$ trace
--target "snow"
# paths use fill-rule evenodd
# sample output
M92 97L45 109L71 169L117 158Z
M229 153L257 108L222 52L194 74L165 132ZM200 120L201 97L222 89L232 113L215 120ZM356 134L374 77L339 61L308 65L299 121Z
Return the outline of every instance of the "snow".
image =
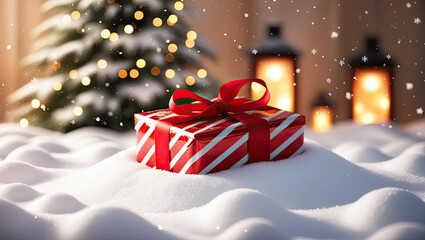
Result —
M359 125L348 122L338 124L326 133L316 133L307 128L304 154L282 161L257 163L209 175L183 175L152 169L135 162L135 132L119 133L97 128L83 128L64 134L32 127L23 128L14 124L0 124L0 239L240 239L425 239L425 139L415 131L423 130L424 122L418 122L402 128L394 124Z

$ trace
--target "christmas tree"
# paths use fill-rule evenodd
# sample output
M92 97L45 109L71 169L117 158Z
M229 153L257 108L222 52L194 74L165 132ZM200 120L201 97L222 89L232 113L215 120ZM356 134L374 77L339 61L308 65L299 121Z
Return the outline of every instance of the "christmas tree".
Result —
M39 38L34 44L34 53L24 59L24 66L31 66L39 73L46 73L41 78L34 78L12 95L10 100L19 106L13 115L24 125L37 125L56 130L66 131L85 126L100 126L118 130L131 129L134 125L134 113L156 109L167 108L170 96L177 88L186 88L202 96L211 98L216 92L216 84L199 63L201 55L212 56L211 50L188 25L181 16L186 10L183 2L166 0L48 0L42 9L52 16L37 27L35 31Z

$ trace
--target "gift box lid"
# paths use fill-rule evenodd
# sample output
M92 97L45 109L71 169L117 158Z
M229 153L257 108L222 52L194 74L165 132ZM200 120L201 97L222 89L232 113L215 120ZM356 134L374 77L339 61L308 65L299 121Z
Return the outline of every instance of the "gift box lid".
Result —
M247 132L247 126L235 119L224 116L214 116L216 117L202 118L178 124L171 127L170 132L191 138L201 142L210 141L216 137L220 133L225 132L228 137L236 136L244 134ZM277 128L282 129L295 126L305 125L305 117L302 115L274 108L267 110L258 110L246 112L245 113L257 116L265 119L268 121L270 128ZM138 113L134 115L135 117L136 131L144 124L148 125L150 127L154 126L159 119L169 118L177 115L173 113L168 109L158 110L147 112Z

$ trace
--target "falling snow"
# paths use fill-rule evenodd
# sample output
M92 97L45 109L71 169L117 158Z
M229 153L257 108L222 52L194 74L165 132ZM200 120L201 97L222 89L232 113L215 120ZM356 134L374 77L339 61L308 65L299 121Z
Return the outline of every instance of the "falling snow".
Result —
M409 1L406 5L407 8L410 8L411 7L411 3Z
M407 82L406 85L406 89L408 90L412 90L413 88L413 83L409 82Z
M367 62L368 61L368 57L367 56L363 56L362 59L363 62Z
M316 49L312 49L311 52L314 56L317 52L317 50Z
M416 111L418 115L422 115L423 114L423 110L421 106L420 108L417 108Z
M338 38L339 34L338 32L333 31L330 36L332 39Z
M420 24L421 22L421 21L419 17L415 18L414 19L414 23L416 24Z
M389 54L387 54L386 57L389 61L391 59L391 55Z
M345 61L344 60L340 60L339 63L340 67L341 66L345 65Z
M9 50L13 47L11 45L7 45L6 49Z
M257 55L258 54L258 50L254 49L253 48L252 53L253 55Z
M248 13L244 13L244 17L247 18L249 17L249 14Z
M332 80L329 78L327 78L326 81L329 85L330 84Z
M346 92L345 97L347 100L351 100L352 94L350 92Z
M243 48L242 47L241 45L237 45L239 46L237 47L239 50Z

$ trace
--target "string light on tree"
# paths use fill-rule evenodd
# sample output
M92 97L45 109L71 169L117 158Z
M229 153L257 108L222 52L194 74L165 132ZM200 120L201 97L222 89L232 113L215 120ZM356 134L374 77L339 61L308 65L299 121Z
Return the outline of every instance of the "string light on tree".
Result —
M178 11L181 11L184 7L184 3L180 1L176 1L174 4L174 8Z
M158 76L160 73L160 68L156 66L155 66L151 68L151 74L154 76Z
M82 78L81 81L82 85L86 86L90 85L91 81L92 80L88 77L86 76Z
M172 69L167 69L165 72L165 76L170 79L173 78L174 78L175 74L175 71Z
M157 17L153 19L153 25L156 27L160 27L162 24L162 19L158 17Z
M195 31L191 30L189 31L188 31L186 35L187 35L187 39L194 40L192 41L196 40L197 36L197 33Z
M79 106L77 106L73 108L73 111L74 115L79 116L81 116L83 113L83 108Z
M135 79L136 78L139 76L139 71L137 69L133 69L131 70L130 70L129 74L131 78Z
M178 21L178 17L174 14L172 14L168 17L167 22L167 23L170 27L171 26L175 25Z
M118 74L119 78L123 79L127 77L128 75L127 71L123 69L122 69L120 70L119 70Z
M53 69L57 70L61 68L61 62L59 61L54 61L52 65Z
M189 48L193 48L195 45L195 41L191 40L192 39L188 39L185 41L185 45Z
M173 43L172 43L168 45L168 51L171 53L175 53L178 49L177 45Z
M62 88L62 83L58 82L55 82L52 87L55 91L60 91Z
M103 29L100 34L102 35L100 36L104 39L108 39L109 38L111 33L110 30L106 29Z
M136 62L136 66L139 68L144 68L146 65L146 61L143 59L138 59Z
M204 69L199 69L197 72L198 77L201 78L206 78L207 76L207 71Z
M134 30L134 27L131 25L129 24L124 27L124 32L127 34L132 34Z
M187 76L185 80L186 84L189 86L190 86L194 85L196 81L194 77L192 76Z
M142 20L144 16L144 13L141 11L139 10L134 13L134 18L137 20Z
M81 15L79 11L76 10L71 13L71 18L74 20L79 20Z
M71 70L69 73L69 77L72 79L77 79L79 76L78 71L74 69L75 70Z
M28 127L29 123L29 122L26 118L22 118L21 120L20 118L20 126L24 128Z
M39 108L41 104L39 100L37 99L33 99L31 102L31 106L35 109Z
M114 32L110 34L109 39L109 40L113 42L118 40L119 38L119 37L118 33Z
M170 53L168 53L165 57L166 61L170 63L174 61L174 55Z
M102 69L105 69L106 68L108 63L107 62L105 59L99 59L97 63L98 67Z

